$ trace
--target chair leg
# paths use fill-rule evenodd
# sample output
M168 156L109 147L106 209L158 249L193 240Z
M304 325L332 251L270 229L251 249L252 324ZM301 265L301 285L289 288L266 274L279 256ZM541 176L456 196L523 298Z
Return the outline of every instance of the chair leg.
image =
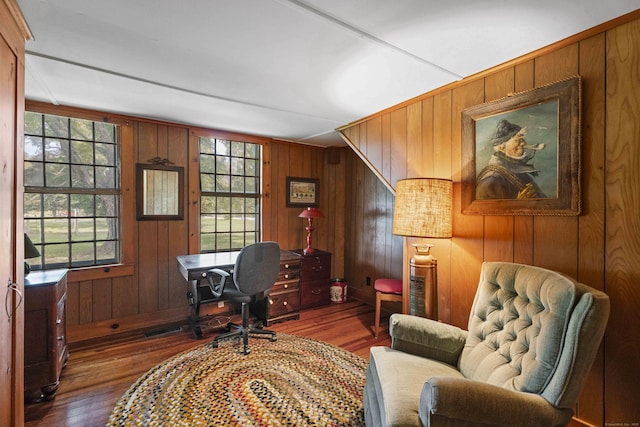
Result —
M380 320L381 302L381 294L378 292L376 292L376 302L375 315L374 334L374 338L378 338Z
M249 334L264 335L270 335L272 342L277 340L276 332L249 325L249 303L242 303L241 311L242 321L240 325L231 322L226 326L231 332L222 333L215 337L212 343L212 347L217 348L220 341L236 337L241 337L243 345L243 353L246 355L250 353L250 350L248 346Z

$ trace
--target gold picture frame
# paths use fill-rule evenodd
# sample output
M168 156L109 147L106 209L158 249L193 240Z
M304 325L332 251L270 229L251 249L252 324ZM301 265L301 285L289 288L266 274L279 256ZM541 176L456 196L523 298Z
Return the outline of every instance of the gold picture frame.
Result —
M462 114L462 213L472 215L579 215L581 210L580 166L581 83L579 75L568 79L524 92L514 94L502 99L465 109Z

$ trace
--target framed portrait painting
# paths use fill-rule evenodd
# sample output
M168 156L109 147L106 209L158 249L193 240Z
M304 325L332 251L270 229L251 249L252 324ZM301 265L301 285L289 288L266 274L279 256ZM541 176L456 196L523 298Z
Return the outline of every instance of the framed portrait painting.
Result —
M488 215L579 215L581 207L580 176L581 83L579 75L562 81L528 91L514 94L502 99L465 109L462 114L462 210L463 214Z
M319 180L312 178L306 178L292 177L286 176L286 207L318 207L319 203Z

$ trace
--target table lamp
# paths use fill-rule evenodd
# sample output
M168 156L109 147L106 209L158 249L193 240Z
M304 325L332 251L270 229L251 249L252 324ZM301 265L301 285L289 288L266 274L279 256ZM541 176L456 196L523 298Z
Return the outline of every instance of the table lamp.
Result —
M320 212L318 208L313 207L309 207L304 210L297 216L308 219L308 225L306 229L308 233L307 236L307 247L302 251L306 255L314 252L314 248L312 246L312 231L314 230L313 223L314 218L324 218L324 215Z
M40 257L40 253L26 233L24 233L24 259L27 259ZM31 270L30 265L24 260L24 274L25 276L29 274Z
M433 238L450 238L452 234L452 181L447 179L425 178L412 178L397 181L396 190L392 234L408 237ZM415 253L410 260L410 314L437 320L437 260L431 255L430 250L433 245L422 243L414 243Z

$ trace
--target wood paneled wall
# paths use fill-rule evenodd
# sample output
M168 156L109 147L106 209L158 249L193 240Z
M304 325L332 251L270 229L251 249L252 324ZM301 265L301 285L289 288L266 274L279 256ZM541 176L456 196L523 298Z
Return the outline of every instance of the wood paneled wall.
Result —
M186 299L187 284L177 270L176 256L199 252L199 214L198 137L203 135L259 143L263 146L263 211L262 240L275 240L284 249L298 249L306 246L306 221L298 217L303 208L286 208L286 176L319 178L320 208L325 217L314 222L313 246L332 252L332 277L344 277L345 179L348 148L323 148L275 141L265 138L204 129L196 129L181 125L66 107L61 107L30 101L26 110L97 120L107 120L121 125L122 219L124 265L72 271L69 276L67 306L68 337L71 344L142 329L150 329L172 322L184 322L190 310ZM185 216L183 220L169 221L135 221L135 163L147 163L154 157L166 158L185 169ZM202 312L221 313L229 308L203 307Z
M612 311L604 342L577 408L578 417L596 425L623 423L631 424L640 422L640 365L636 362L640 349L640 268L640 167L640 12L620 20L483 73L429 93L345 127L341 130L356 154L391 188L401 178L419 176L450 178L454 181L453 238L449 241L435 241L434 253L438 260L438 303L440 320L465 328L483 261L509 261L535 265L563 272L595 288L606 291L611 299ZM461 214L461 113L465 108L564 79L577 74L582 77L582 192L583 214L575 217L541 216L470 216ZM380 197L378 187L372 184L359 186L363 194L350 198L346 211L360 212L362 200L376 200L375 208L386 216L379 223L387 222L393 207L393 197ZM370 224L361 215L351 216L347 241L379 239L371 229ZM363 273L357 269L370 263L369 251L348 250L347 279L359 282ZM397 262L398 252L380 252L379 263ZM363 173L359 166L348 169L350 182L362 180ZM369 290L368 299L373 298L373 291Z

